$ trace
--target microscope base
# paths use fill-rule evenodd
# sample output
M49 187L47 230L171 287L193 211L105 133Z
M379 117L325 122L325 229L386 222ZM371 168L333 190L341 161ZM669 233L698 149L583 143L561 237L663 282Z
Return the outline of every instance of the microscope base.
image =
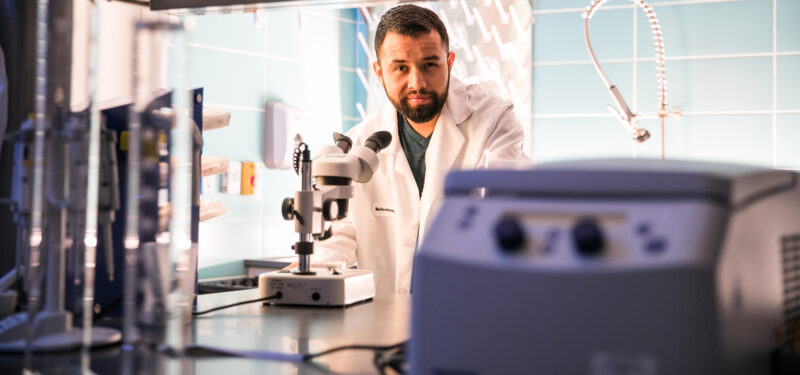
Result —
M261 274L259 278L259 294L261 298L281 293L281 297L270 301L272 304L287 305L322 306L346 306L372 299L375 295L374 277L371 271L349 269L340 271L327 269L311 269L317 273L313 275L300 275L287 271L278 271Z

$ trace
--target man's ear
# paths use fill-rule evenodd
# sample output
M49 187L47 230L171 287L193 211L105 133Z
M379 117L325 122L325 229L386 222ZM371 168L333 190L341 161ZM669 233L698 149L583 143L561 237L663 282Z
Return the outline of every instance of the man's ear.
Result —
M452 69L455 58L455 53L452 51L450 51L447 58L448 68L449 72Z
M382 85L383 83L382 70L379 61L375 61L374 63L373 61L373 69L376 76L381 83Z

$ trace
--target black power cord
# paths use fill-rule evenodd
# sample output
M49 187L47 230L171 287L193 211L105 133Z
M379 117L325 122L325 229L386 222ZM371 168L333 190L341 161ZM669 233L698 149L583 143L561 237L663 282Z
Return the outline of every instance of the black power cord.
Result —
M321 352L305 354L303 356L303 361L308 362L318 357L323 356L337 352L347 350L370 350L376 352L372 362L381 374L386 374L386 369L390 368L397 373L402 374L406 373L405 363L406 364L405 348L408 341L404 341L393 345L382 346L370 345L349 345L332 348Z
M224 309L241 305L259 302L262 302L273 299L278 299L282 297L282 292L277 292L276 294L266 297L250 300L243 301L232 304L215 307L207 310L201 311L197 311L192 313L193 316L197 316Z
M395 349L384 351L376 351L373 359L373 363L381 375L386 375L386 368L391 368L395 373L404 374L408 372L406 357L406 350L405 343L401 343L403 344Z
M380 352L385 351L393 350L402 347L406 344L406 341L400 343L391 345L384 346L368 345L349 345L337 347L332 348L321 352L304 354L302 359L305 361L309 361L315 358L326 355L345 350L371 350Z

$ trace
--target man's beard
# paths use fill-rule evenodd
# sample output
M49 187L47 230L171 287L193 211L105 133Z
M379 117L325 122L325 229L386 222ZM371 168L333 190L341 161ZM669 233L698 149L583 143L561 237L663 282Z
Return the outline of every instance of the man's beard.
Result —
M425 90L415 90L402 93L398 101L390 96L384 85L384 88L390 101L399 112L407 119L415 123L424 123L429 121L436 117L440 112L444 105L448 95L450 78L448 73L447 85L444 92L440 95L436 92ZM426 95L431 97L431 103L420 105L413 107L410 106L407 99L409 95Z

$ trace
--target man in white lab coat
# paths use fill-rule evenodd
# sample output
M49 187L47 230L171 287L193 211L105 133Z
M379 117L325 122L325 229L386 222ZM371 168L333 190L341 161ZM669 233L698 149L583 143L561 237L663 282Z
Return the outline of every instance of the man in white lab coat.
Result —
M408 293L410 289L414 253L441 203L445 177L449 170L514 166L530 161L523 150L523 130L514 114L511 102L501 100L478 85L466 85L449 74L456 56L449 48L448 37L444 25L433 11L413 5L402 5L391 9L382 17L376 32L375 47L378 59L372 66L392 105L386 104L376 115L366 119L348 132L355 145L361 145L374 132L384 130L392 134L392 143L379 153L380 165L369 183L355 185L355 190L347 219L333 224L333 237L316 244L313 262L342 261L374 272L377 293Z

